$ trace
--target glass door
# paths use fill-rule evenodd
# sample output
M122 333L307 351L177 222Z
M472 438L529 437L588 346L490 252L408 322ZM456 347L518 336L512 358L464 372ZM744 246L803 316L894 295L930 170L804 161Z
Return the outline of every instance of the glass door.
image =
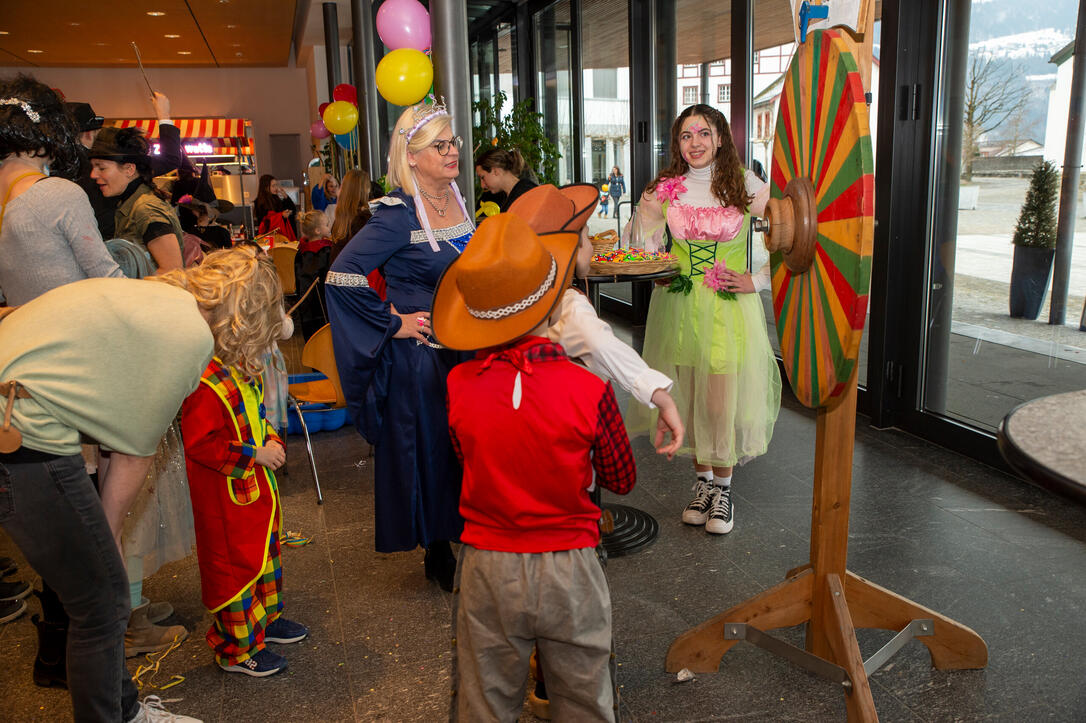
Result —
M571 71L573 67L573 29L571 23L571 5L569 0L561 0L533 14L532 18L534 58L534 64L537 75L536 109L543 114L544 129L551 141L557 145L561 156L558 166L558 185L570 184L575 180L576 147L580 141L574 137L574 119Z
M1079 315L1086 293L1086 235L1076 234L1069 279L1068 324L1048 324L1049 281L1053 251L1014 244L1024 241L1045 245L1050 225L1053 240L1067 120L1071 58L1077 3L1051 3L1036 5L1030 13L996 13L983 3L944 3L940 26L934 134L930 163L931 185L921 403L922 410L991 432L1014 406L1033 398L1086 387L1086 332L1079 330ZM1026 264L1036 264L1040 273L1032 280L1026 280ZM1046 162L1053 164L1042 173L1036 169ZM1025 305L1030 291L1035 304Z

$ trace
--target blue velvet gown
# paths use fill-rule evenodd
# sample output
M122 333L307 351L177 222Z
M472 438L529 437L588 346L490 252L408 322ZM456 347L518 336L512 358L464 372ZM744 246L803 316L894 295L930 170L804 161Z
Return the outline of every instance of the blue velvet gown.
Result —
M469 220L448 229L433 230L440 249L434 252L417 218L414 200L398 189L381 201L373 216L337 257L328 274L325 290L336 361L349 412L360 434L375 447L375 545L378 552L409 550L443 540L458 540L462 527L459 499L462 472L449 439L446 406L446 377L453 366L471 355L422 344L414 339L393 339L401 320L391 314L390 303L403 314L430 310L436 285L447 266L457 257L475 229ZM387 300L383 302L369 286L365 276L379 267L387 283Z

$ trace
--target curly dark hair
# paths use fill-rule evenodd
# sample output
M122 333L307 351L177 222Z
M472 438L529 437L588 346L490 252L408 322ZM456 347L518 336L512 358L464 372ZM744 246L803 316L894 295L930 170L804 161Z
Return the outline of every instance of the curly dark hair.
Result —
M740 162L727 119L719 110L704 104L695 104L684 109L673 123L670 136L670 162L648 186L645 191L651 193L662 179L676 177L684 174L690 168L680 152L679 139L684 121L691 116L700 115L713 125L722 142L714 157L715 165L711 185L712 194L725 206L734 206L745 210L753 200L753 196L747 192L744 181L744 168Z
M50 158L50 171L52 175L73 179L78 173L81 159L78 140L79 131L76 123L57 92L28 75L20 74L14 77L0 79L0 100L8 100L11 104L0 105L0 159L18 153L27 153L34 157ZM22 105L24 102L38 118L36 123Z

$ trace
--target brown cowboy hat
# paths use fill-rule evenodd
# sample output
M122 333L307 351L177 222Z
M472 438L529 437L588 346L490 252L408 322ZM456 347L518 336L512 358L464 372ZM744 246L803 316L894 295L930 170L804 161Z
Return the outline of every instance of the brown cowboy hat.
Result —
M523 218L508 212L485 219L479 226L463 253L447 267L436 289L431 320L434 336L441 345L457 350L474 350L497 346L510 342L528 333L546 320L570 282L580 235L575 232L536 234Z
M599 200L600 192L594 185L581 183L559 187L549 184L539 185L522 194L510 205L508 212L516 213L527 222L536 233L547 233L561 231L579 232L591 216Z

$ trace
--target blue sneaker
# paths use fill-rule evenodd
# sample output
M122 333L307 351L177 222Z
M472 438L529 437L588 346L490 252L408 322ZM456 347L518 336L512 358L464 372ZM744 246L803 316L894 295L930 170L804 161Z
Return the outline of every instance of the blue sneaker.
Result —
M296 643L306 638L309 634L308 627L281 617L280 617L267 626L264 638L265 642L284 644Z
M220 667L225 671L241 673L254 677L267 677L287 669L288 665L285 658L267 649L262 649L246 660L229 666L219 663Z

